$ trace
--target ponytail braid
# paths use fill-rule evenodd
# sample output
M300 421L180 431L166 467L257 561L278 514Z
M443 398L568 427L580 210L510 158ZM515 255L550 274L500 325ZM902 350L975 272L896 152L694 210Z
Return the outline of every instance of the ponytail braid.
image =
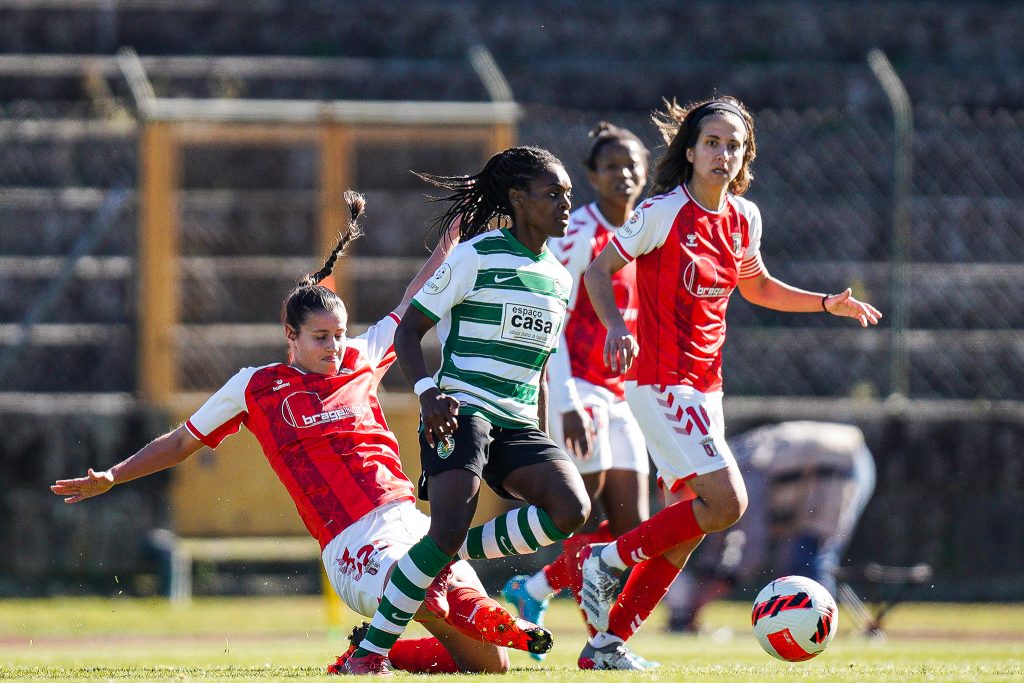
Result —
M348 189L343 196L348 207L350 216L347 230L341 236L338 243L326 260L324 266L315 273L309 274L300 281L299 285L317 285L321 281L332 274L334 265L339 257L343 255L345 249L350 242L362 236L363 232L357 221L364 211L366 203L363 195Z
M349 189L343 195L349 211L348 227L326 260L322 268L303 277L289 294L283 303L281 315L282 322L297 330L303 323L310 312L322 310L332 310L344 313L346 308L340 297L334 292L318 283L332 274L338 258L343 255L348 244L364 234L357 221L365 210L366 203L364 196Z

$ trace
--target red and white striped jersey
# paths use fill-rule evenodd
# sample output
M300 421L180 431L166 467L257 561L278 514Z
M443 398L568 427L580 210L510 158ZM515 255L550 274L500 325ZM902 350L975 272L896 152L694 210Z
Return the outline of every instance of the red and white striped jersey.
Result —
M607 330L598 317L593 307L583 279L585 270L611 239L617 226L612 225L602 216L595 202L578 209L572 213L565 237L549 239L548 245L552 253L573 276L573 287L569 300L569 315L560 347L549 363L549 401L563 413L573 407L565 403L570 391L565 387L571 376L608 390L621 399L624 395L624 380L622 375L612 373L604 363L603 352ZM635 266L631 263L613 275L612 282L617 305L630 329L635 332L638 304ZM567 350L569 364L565 363L563 350Z
M636 262L640 303L637 336L640 352L626 377L643 385L689 385L704 393L722 389L722 351L726 330L726 311L729 298L740 279L758 276L766 271L760 256L761 220L759 208L748 200L728 194L723 209L716 212L705 209L694 200L683 185L672 191L646 200L612 238L612 243L624 259Z
M393 313L359 336L348 341L338 376L308 373L283 363L242 369L208 400L185 424L191 434L212 449L243 425L257 438L268 461L290 494L307 529L324 547L345 528L376 507L401 499L415 500L413 485L401 469L397 438L389 429L376 394L381 379L395 359L393 343L398 317Z

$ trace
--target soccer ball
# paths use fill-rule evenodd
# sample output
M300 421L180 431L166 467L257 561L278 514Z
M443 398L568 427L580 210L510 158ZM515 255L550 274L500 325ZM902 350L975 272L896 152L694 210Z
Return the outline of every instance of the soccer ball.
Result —
M752 625L754 633L764 650L773 656L784 661L795 662L811 659L821 653L833 639L838 626L838 613L835 601L826 589L817 582L803 576L785 576L772 581L756 596L752 611Z

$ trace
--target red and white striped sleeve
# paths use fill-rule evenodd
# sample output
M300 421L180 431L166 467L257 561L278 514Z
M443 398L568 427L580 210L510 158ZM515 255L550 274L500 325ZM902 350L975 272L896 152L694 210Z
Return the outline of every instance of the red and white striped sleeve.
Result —
M745 202L747 209L749 244L741 261L738 275L740 279L746 279L763 275L767 275L767 270L761 257L760 248L762 236L762 223L760 211L756 205L751 202Z

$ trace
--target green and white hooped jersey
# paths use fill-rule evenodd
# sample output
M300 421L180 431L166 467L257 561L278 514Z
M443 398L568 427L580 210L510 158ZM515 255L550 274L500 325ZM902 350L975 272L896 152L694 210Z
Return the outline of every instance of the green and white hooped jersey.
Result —
M442 391L460 402L460 414L478 414L500 427L538 426L538 398L541 373L547 359L558 345L572 282L571 276L546 247L540 255L532 253L505 229L485 233L455 247L444 262L411 302L435 322L442 349L442 363L435 379Z

